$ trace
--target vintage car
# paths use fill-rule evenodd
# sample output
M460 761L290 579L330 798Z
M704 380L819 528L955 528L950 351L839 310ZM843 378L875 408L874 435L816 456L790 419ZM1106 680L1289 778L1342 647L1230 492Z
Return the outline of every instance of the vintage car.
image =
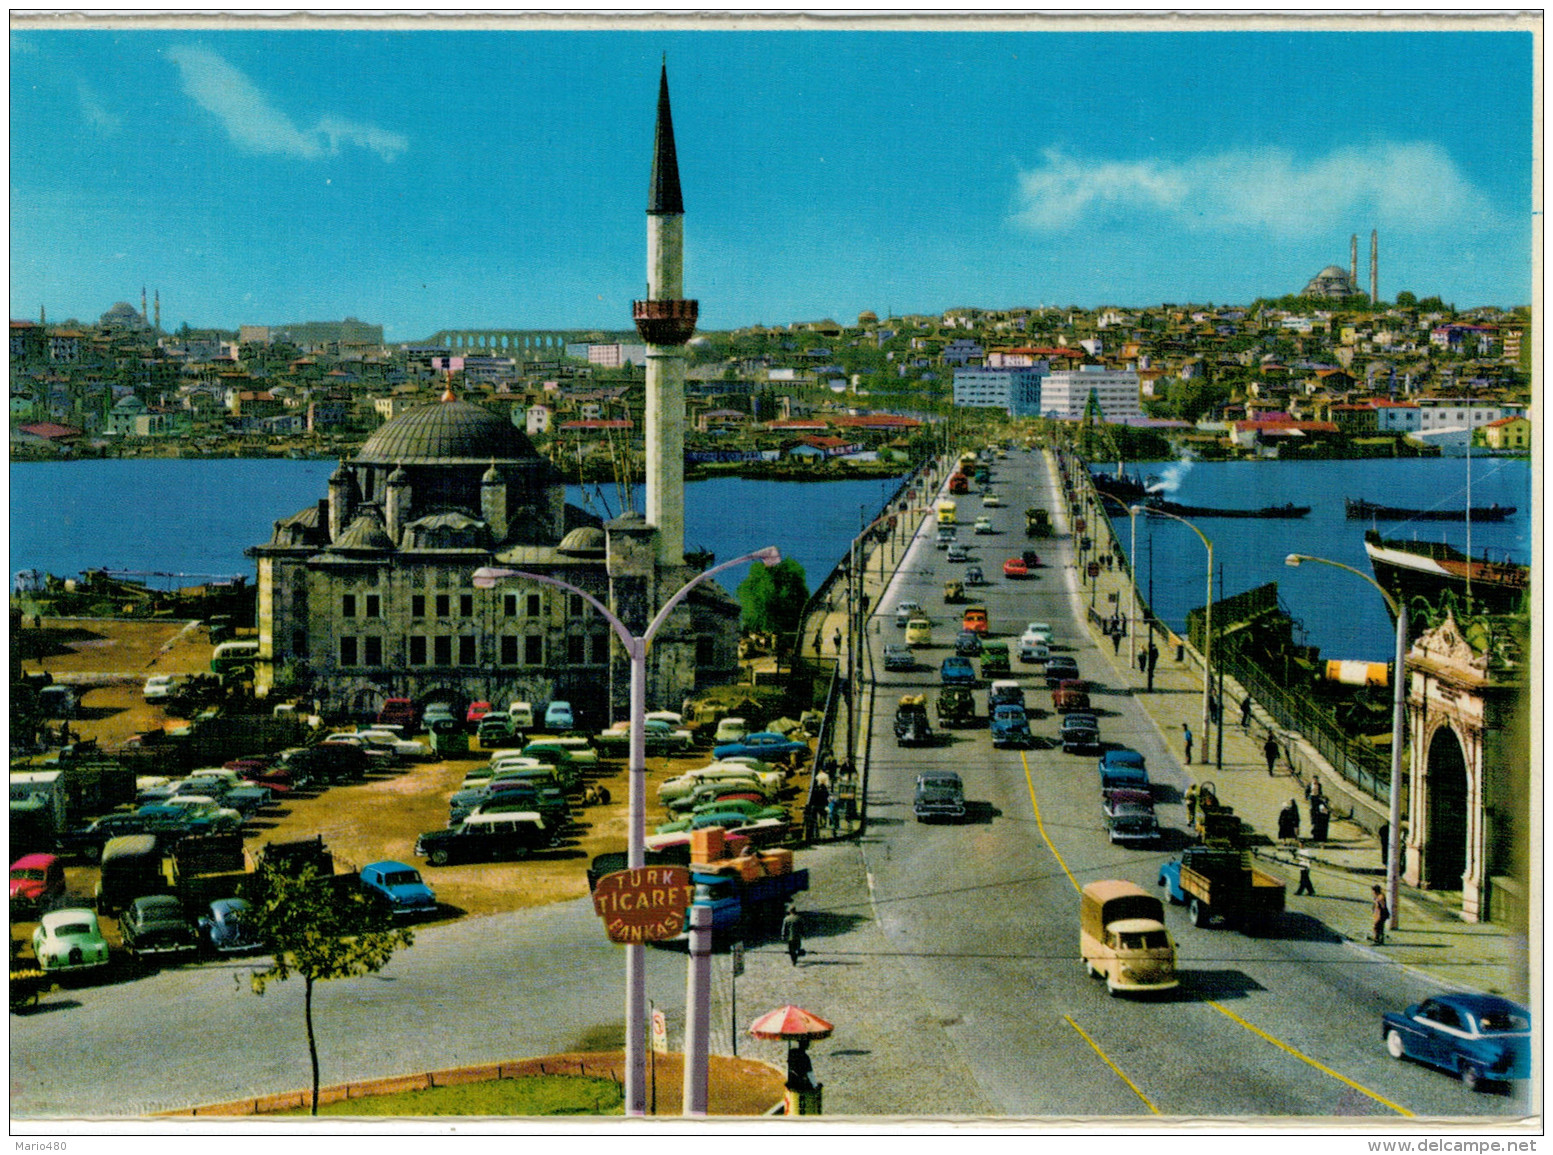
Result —
M1028 664L1044 663L1048 661L1051 655L1048 643L1033 640L1023 635L1018 642L1018 655L1020 662Z
M562 700L553 700L546 707L544 718L544 729L554 732L564 731L572 729L574 725L574 715L570 702Z
M360 885L367 895L382 906L393 918L407 918L432 915L437 910L437 901L433 892L413 867L395 860L382 860L362 867L359 874Z
M954 820L962 819L966 813L963 784L959 774L949 771L934 770L922 773L916 779L913 804L913 809L917 822L924 822L940 818Z
M786 819L789 815L784 807L764 804L756 800L742 799L716 799L699 805L690 815L657 826L654 832L660 834L701 828L712 825L720 825L728 830L760 819L779 818Z
M473 814L456 826L419 835L415 847L415 855L426 858L431 866L442 866L464 861L516 859L524 857L533 850L551 847L558 841L557 832L535 811L516 810Z
M900 698L894 718L893 727L898 746L917 746L930 744L935 740L928 719L925 696L921 694L907 694Z
M102 934L96 913L88 909L68 908L45 913L32 937L33 952L40 969L46 972L79 971L108 965L110 949Z
M1001 748L1013 747L1028 748L1033 742L1033 737L1029 728L1027 715L1023 706L1011 703L1003 703L992 708L989 726L994 747Z
M180 901L172 895L163 894L140 897L131 902L120 916L119 927L123 944L130 955L138 960L148 958L175 958L191 956L197 952L199 941L194 927L185 916Z
M1146 789L1116 788L1102 792L1102 807L1110 843L1156 842L1161 835L1154 808L1152 794Z
M644 721L644 737L645 749L649 754L688 750L693 743L694 737L691 731L677 728L666 720L648 717ZM630 723L629 718L615 723L608 729L598 734L593 740L603 753L622 756L629 751Z
M1023 707L1025 703L1023 690L1017 681L1010 679L1000 679L992 682L989 688L989 708L1005 704L1015 704Z
M173 696L179 682L175 675L160 674L149 677L143 686L143 696L146 703L164 701Z
M782 788L785 778L781 771L763 770L746 763L720 762L690 771L661 783L656 796L660 804L673 808L692 809L690 803L679 807L675 805L692 796L703 786L727 783L740 783L740 789L751 788L768 797L774 797Z
M1029 571L1023 559L1016 557L1007 559L1003 564L1003 572L1005 577L1012 578L1024 578L1028 576Z
M729 716L721 719L718 723L713 736L713 743L730 743L740 740L750 732L750 727L745 718Z
M976 681L976 673L969 659L962 656L955 655L944 659L941 666L940 680L942 685L974 685Z
M66 879L63 861L53 854L34 853L23 856L10 865L10 910L12 919L25 917L48 910L59 903L66 895Z
M251 953L264 949L265 943L253 928L253 920L249 903L241 898L223 898L212 902L207 912L198 918L197 927L200 940L205 949L217 954L232 955Z
M964 582L966 586L978 586L987 584L982 567L973 565L967 568L965 572Z
M1000 498L996 493L988 491L982 495L982 505L985 507L1000 507L1002 503Z
M713 757L718 760L739 757L751 757L768 762L788 762L801 760L809 754L809 745L805 742L792 740L781 734L769 731L746 735L743 739L725 744L714 746Z
M982 651L981 634L970 630L962 630L957 634L954 645L955 654L966 657L979 657Z
M1045 683L1048 688L1055 688L1061 681L1078 679L1081 675L1075 659L1067 655L1053 655L1047 659L1045 669Z
M1100 739L1097 719L1094 714L1083 712L1074 712L1063 715L1059 734L1063 751L1067 753L1090 751L1098 749L1100 745Z
M1098 760L1098 767L1102 792L1118 788L1129 788L1148 790L1150 786L1144 755L1130 748L1118 748L1105 751Z
M970 554L968 548L961 544L956 543L949 547L947 555L947 561L954 563L968 563L970 559Z
M899 643L886 643L883 648L883 663L886 671L907 671L915 668L915 660L912 652L909 647Z
M435 759L436 755L427 743L406 738L398 727L374 727L358 731L362 738L388 749L400 759L408 761L427 761ZM491 716L487 715L487 719L482 719L482 730L485 723Z
M991 517L986 516L978 516L973 523L973 532L976 534L991 534L995 532L993 526Z
M480 721L492 712L493 707L491 702L483 700L477 700L470 703L465 713L465 723L471 726L477 726Z
M964 687L950 686L942 689L938 696L935 707L940 726L946 727L973 725L976 719L974 694L970 689Z
M989 630L989 620L986 606L982 604L969 605L963 612L961 628L985 636Z
M913 600L903 600L897 604L895 615L895 623L897 627L904 628L910 619L915 616L920 616L922 609L919 603Z
M1049 645L1053 639L1052 628L1049 623L1042 621L1032 621L1025 628L1021 635L1021 639Z
M456 825L477 812L488 812L491 805L499 802L521 804L523 809L538 812L547 825L558 828L570 820L571 810L564 794L557 788L534 781L522 779L506 779L459 791L452 796L449 805L449 827Z
M1532 1015L1527 1008L1496 995L1455 993L1436 996L1397 1012L1384 1013L1381 1032L1388 1052L1395 1060L1412 1059L1456 1075L1469 1090L1478 1091L1487 1084L1530 1078Z
M1072 712L1091 712L1091 704L1088 692L1088 683L1080 679L1065 679L1057 684L1051 691L1054 710L1060 714Z
M1006 675L1010 673L1010 668L1007 644L1001 641L983 642L983 650L981 656L981 677L991 679L999 675Z

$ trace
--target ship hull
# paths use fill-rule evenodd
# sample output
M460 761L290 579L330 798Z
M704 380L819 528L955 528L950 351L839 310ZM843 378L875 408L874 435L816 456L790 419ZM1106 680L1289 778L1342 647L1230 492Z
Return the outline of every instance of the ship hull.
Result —
M1420 510L1387 506L1369 502L1363 499L1345 498L1345 511L1348 519L1372 519L1388 521L1457 521L1502 522L1517 512L1515 507L1504 507L1496 505L1471 509L1442 509Z
M1447 544L1383 539L1372 530L1365 534L1365 549L1378 582L1394 596L1408 600L1417 597L1436 603L1446 591L1460 604L1465 605L1469 597L1474 607L1482 612L1495 614L1516 612L1530 585L1530 567L1472 560Z

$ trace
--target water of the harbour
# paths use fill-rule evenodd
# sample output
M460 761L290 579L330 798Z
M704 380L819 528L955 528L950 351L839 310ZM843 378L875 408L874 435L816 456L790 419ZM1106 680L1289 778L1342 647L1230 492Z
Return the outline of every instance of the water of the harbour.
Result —
M324 498L334 461L177 460L108 460L12 465L10 570L38 569L64 577L94 567L191 576L145 579L157 586L181 585L255 571L243 548L267 541L274 522ZM1290 502L1313 506L1310 516L1298 520L1200 519L1197 524L1212 540L1226 595L1276 580L1284 605L1304 627L1304 639L1330 657L1388 660L1393 630L1378 596L1358 579L1326 566L1285 567L1283 558L1292 551L1326 557L1370 573L1362 545L1363 523L1344 519L1344 495L1414 509L1466 505L1467 462L1459 459L1200 463L1191 467L1144 465L1142 471L1179 479L1172 498L1184 504L1254 507ZM773 543L804 566L812 589L835 565L860 527L860 516L874 517L897 484L890 481L795 483L730 478L688 483L686 495L686 547L711 549L720 561ZM1149 587L1152 534L1153 600L1161 619L1180 629L1188 609L1202 604L1206 573L1204 546L1187 528L1165 519L1139 518L1137 571L1144 593ZM1480 458L1472 460L1472 506L1518 506L1518 512L1504 524L1472 524L1472 553L1529 562L1532 548L1531 467L1523 460ZM1380 527L1387 536L1445 540L1465 549L1467 528L1457 521ZM567 499L608 517L621 509L615 490L569 487ZM1116 515L1124 550L1130 529L1125 515ZM744 575L736 569L723 576L730 590ZM1010 553L1026 543L1004 538Z

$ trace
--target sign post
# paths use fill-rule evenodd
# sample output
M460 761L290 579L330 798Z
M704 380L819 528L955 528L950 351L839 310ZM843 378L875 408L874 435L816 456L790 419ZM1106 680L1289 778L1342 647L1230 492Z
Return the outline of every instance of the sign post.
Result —
M730 1033L733 1058L738 1056L737 999L737 980L744 972L744 960L745 944L741 941L736 941L730 947L731 974L730 1009Z

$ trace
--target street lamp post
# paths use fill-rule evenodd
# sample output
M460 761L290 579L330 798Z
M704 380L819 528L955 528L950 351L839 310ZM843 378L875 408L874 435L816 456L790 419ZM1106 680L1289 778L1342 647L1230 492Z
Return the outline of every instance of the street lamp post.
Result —
M1393 715L1388 814L1386 867L1387 873L1387 901L1390 912L1389 927L1395 930L1399 924L1398 907L1400 868L1402 849L1400 845L1400 792L1402 772L1402 754L1405 732L1405 702L1404 667L1408 627L1406 603L1393 596L1373 578L1352 566L1329 559L1310 555L1291 553L1284 560L1289 567L1297 567L1308 560L1348 571L1367 582L1381 594L1396 620L1393 679Z
M605 618L624 647L631 664L629 708L628 819L628 869L641 869L645 864L645 774L646 654L655 635L671 614L696 586L718 573L741 564L758 560L770 568L782 560L779 550L773 545L710 568L683 585L658 611L642 635L636 636L610 609L590 593L553 576L499 567L481 567L474 572L472 583L478 589L492 589L501 579L516 578L548 585L582 597ZM646 1056L643 1037L646 1023L645 945L639 942L626 945L625 1110L628 1115L643 1116L646 1112Z
M1136 508L1127 505L1112 495L1100 491L1099 496L1104 500L1109 500L1127 512L1130 520L1130 532L1128 562L1128 572L1130 591L1128 628L1129 650L1129 668L1136 666L1137 616L1136 560Z
M1212 680L1211 671L1213 584L1213 544L1204 533L1191 522L1177 515L1149 506L1135 506L1129 507L1132 513L1142 512L1175 520L1191 529L1203 543L1207 552L1207 570L1205 604L1203 659L1204 663L1203 679L1201 760L1205 765L1209 760L1208 752L1211 729L1210 701Z

